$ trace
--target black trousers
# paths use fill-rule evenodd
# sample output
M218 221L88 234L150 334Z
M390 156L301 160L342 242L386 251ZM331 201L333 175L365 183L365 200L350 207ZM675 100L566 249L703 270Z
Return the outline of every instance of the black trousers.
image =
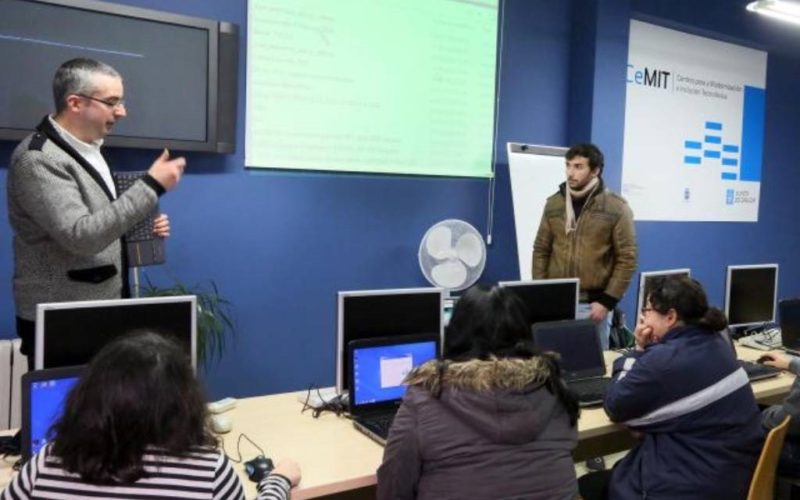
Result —
M579 491L584 500L606 500L609 498L608 493L612 470L602 470L604 471L591 472L582 476L578 479Z
M17 335L21 340L21 353L27 357L28 371L33 370L34 366L35 344L35 322L23 319L17 316L16 319L16 327Z

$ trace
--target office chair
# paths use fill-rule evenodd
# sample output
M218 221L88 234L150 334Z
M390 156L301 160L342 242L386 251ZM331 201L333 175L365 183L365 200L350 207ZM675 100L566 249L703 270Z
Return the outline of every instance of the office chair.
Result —
M771 430L768 434L751 480L747 500L773 500L775 492L776 471L781 451L791 418L788 415L779 425Z

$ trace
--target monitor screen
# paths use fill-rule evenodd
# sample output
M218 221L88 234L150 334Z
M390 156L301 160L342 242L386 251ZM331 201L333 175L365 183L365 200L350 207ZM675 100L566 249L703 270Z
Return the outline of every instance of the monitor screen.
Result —
M196 296L171 296L134 299L121 299L98 301L87 301L41 304L37 305L35 368L42 369L87 364L98 351L110 341L131 331L148 330L170 337L183 347L191 358L192 366L196 368Z
M580 320L576 321L560 321L555 323L539 324L533 327L533 337L535 346L543 351L553 351L560 354L560 365L568 378L584 375L602 375L605 371L605 363L595 325L591 320Z
M449 297L444 299L443 314L443 326L445 327L448 325L451 318L457 301L457 297Z
M25 394L23 432L25 432L26 445L23 450L26 457L30 457L40 451L49 441L49 430L63 412L63 407L69 393L80 377L80 368L75 367L66 369L46 370L31 372L23 379L23 390Z
M775 321L776 312L778 274L778 264L773 264L756 265L728 266L727 270L725 311L731 327L752 326Z
M28 134L54 107L51 86L56 69L65 61L78 57L89 57L110 64L123 78L128 117L117 124L105 144L115 146L232 152L234 136L227 131L235 121L235 98L236 48L238 37L229 33L236 30L219 21L89 0L2 0L0 10L0 105L0 139L18 140ZM234 97L232 104L227 93Z
M437 342L432 340L359 347L354 348L352 353L353 371L352 404L358 405L387 402L401 399L405 393L407 387L403 382L411 369L437 357Z
M413 334L436 334L442 339L443 290L438 288L420 288L416 289L401 289L358 291L340 291L338 296L337 363L337 391L342 392L348 390L347 372L349 374L349 363L346 353L346 346L354 340Z
M645 304L645 292L651 281L655 278L670 276L684 276L691 277L691 270L687 268L682 268L680 269L661 270L649 271L644 271L640 273L637 297L637 307L635 313L636 320L634 324L638 321L639 316Z
M576 277L569 279L534 280L524 281L500 282L499 286L506 287L517 295L525 305L529 315L528 319L531 325L541 322L576 319L579 289L579 281Z
M247 3L247 83L245 135L245 163L247 167L491 178L493 171L496 90L499 61L498 27L502 25L501 0L252 0Z

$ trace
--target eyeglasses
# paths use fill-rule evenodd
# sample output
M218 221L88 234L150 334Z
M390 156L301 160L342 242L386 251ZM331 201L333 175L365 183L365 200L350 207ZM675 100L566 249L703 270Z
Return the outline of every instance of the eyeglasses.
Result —
M643 307L640 311L642 315L645 315L647 312L652 311L655 309L651 307Z
M102 99L90 96L83 94L74 94L80 97L101 103L107 106L112 109L125 106L125 102L124 98L113 97L106 99Z

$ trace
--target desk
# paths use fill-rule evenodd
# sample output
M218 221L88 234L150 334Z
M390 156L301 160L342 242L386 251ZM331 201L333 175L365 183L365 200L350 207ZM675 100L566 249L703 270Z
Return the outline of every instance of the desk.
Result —
M223 436L224 448L229 457L236 458L239 434L244 433L262 448L267 455L276 461L285 458L293 458L301 465L303 476L300 486L293 491L292 498L297 500L335 494L372 486L376 484L376 470L382 460L383 448L356 430L349 419L328 413L315 420L309 412L301 413L302 406L297 400L299 392L240 399L236 408L227 413L233 421L233 431ZM610 422L601 408L583 409L579 422L579 444L575 454L576 461L629 448L634 442L622 427ZM775 378L753 383L752 387L759 402L772 401L787 394L795 376L785 373ZM248 480L241 464L234 465L246 489L246 498L255 498L255 485ZM239 447L245 460L252 458L259 452L243 438ZM0 462L0 487L6 484L11 477L10 464ZM764 353L742 347L738 349L740 359L754 360ZM606 357L608 367L618 354L607 352Z
M351 420L328 413L315 420L308 412L301 414L301 406L297 400L299 392L239 400L236 408L229 413L234 423L233 430L225 436L224 445L228 456L236 457L236 441L241 431L261 446L272 459L292 458L300 463L303 473L301 484L292 494L293 500L333 494L375 485L377 468L382 460L383 448L353 428ZM575 453L575 461L630 448L635 442L625 429L609 420L602 408L583 409L579 422L579 443ZM752 387L759 402L781 398L786 395L794 379L793 375L784 373L775 378L752 383ZM737 349L739 359L756 360L763 352L742 347ZM247 498L254 498L255 489L238 465L237 471L245 484ZM252 458L258 452L243 440L241 448L247 459ZM609 372L613 360L620 355L606 351L606 361Z
M12 468L13 464L17 461L18 457L7 457L3 458L0 458L0 489L4 488L10 481L14 473ZM0 432L0 436L12 436L16 431L14 430L5 430Z

